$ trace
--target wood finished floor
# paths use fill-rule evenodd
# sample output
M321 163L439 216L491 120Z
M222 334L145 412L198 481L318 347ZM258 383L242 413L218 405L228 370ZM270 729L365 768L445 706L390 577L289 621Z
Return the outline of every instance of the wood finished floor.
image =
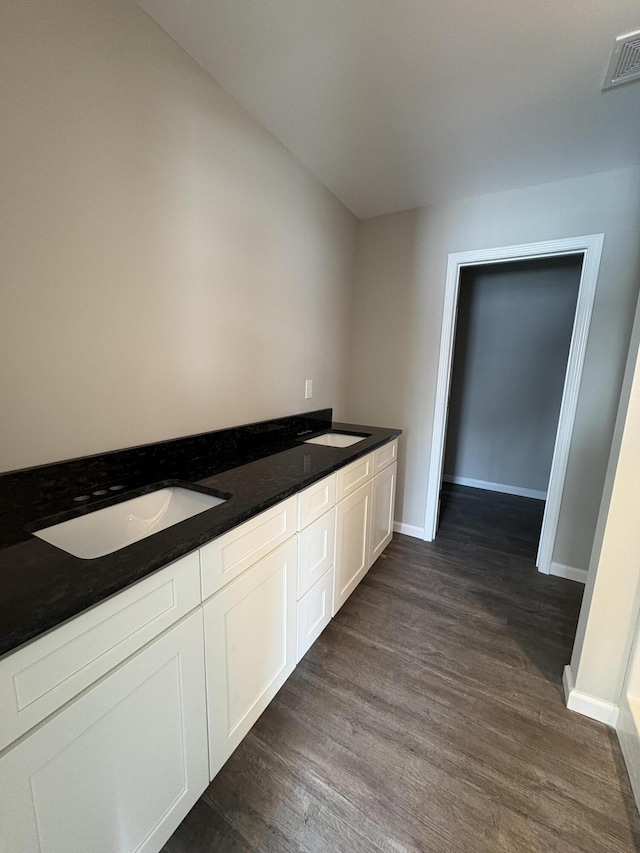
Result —
M398 535L314 646L164 848L164 853L294 853L405 853L557 853L629 853L640 849L640 824L614 734L604 726L568 711L562 701L561 672L569 659L582 592L580 584L537 574L534 565L542 503L455 486L445 488L439 536L433 544Z

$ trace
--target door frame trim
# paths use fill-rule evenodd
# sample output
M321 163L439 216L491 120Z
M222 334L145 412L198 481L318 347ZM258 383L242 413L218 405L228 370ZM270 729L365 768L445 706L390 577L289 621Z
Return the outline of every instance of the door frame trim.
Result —
M437 376L432 438L428 469L424 537L425 541L432 541L436 536L439 495L442 482L445 438L457 316L457 309L461 272L464 267L570 255L583 255L583 261L577 302L550 476L549 485L536 564L542 573L550 573L577 405L580 385L604 239L604 233L555 240L448 254L442 328Z

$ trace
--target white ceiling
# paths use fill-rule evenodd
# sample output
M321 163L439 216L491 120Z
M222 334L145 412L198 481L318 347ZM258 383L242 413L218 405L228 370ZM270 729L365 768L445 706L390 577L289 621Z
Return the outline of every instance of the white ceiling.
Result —
M152 17L358 217L363 218L440 201L535 184L640 163L640 82L601 92L615 36L640 28L639 0L322 0L137 0Z

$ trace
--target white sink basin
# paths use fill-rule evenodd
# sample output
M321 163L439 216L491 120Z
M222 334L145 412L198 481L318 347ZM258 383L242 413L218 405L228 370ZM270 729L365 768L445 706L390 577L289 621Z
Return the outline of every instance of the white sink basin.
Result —
M339 448L345 448L364 440L367 436L359 436L348 434L333 432L328 432L314 438L306 440L305 443L310 443Z
M225 499L179 487L166 487L34 532L35 536L77 557L88 559L104 556L222 503Z

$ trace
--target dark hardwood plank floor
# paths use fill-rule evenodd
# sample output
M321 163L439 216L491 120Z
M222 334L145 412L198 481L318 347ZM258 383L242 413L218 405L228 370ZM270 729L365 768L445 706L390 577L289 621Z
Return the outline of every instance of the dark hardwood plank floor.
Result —
M640 825L615 735L604 726L568 711L562 702L561 673L570 656L583 587L570 581L539 575L534 565L542 508L541 502L458 487L444 489L440 532L434 544L397 535L167 844L164 853L249 853L362 853L629 853L640 849Z

